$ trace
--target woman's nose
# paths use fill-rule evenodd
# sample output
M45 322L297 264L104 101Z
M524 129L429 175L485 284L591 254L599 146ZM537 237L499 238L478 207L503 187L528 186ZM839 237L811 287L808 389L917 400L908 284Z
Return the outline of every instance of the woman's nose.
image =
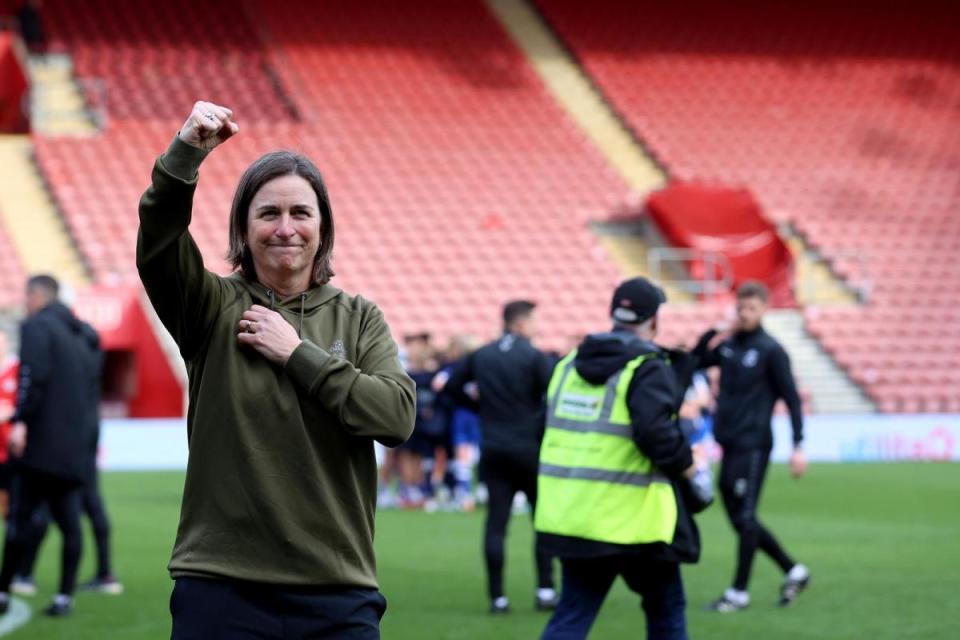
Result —
M277 228L275 231L276 235L284 238L288 238L294 235L295 231L293 226L291 217L287 214L282 214L279 219Z

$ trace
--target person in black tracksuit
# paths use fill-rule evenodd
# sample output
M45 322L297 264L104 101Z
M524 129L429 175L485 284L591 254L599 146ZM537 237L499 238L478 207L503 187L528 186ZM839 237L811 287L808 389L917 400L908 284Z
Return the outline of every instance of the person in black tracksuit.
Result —
M789 358L781 345L762 328L762 317L766 308L767 292L762 284L750 282L740 287L737 296L737 330L711 349L707 346L717 340L718 330L708 331L700 340L694 352L702 367L720 366L721 375L714 427L715 438L723 450L719 485L726 512L739 537L737 565L732 586L709 609L724 613L744 608L749 604L748 585L754 557L758 548L767 554L787 575L781 593L780 605L790 604L809 582L809 570L791 558L772 534L757 518L757 508L773 444L771 421L776 402L782 398L789 409L792 425L794 450L789 464L795 477L802 476L807 466L801 446L803 438L803 420L802 405L791 370Z
M99 406L101 393L101 383L105 356L99 345L99 339L92 328L88 326L82 329L93 350L88 390L90 394L86 409L90 412L87 423L94 426L89 445L76 452L84 461L85 470L81 495L81 510L89 518L94 539L97 557L97 572L93 579L83 584L80 589L117 595L123 591L123 585L113 575L110 548L111 527L100 488L97 460L100 432ZM33 575L38 553L51 523L51 516L48 508L44 505L34 513L33 522L34 539L22 558L21 565L16 569L12 585L13 592L32 594L36 591Z
M487 487L489 497L484 544L491 612L504 613L510 610L503 586L504 542L514 497L520 491L535 510L539 452L545 426L545 396L555 362L531 344L535 329L534 304L528 301L513 301L504 307L505 334L500 338L472 353L453 371L445 389L454 401L479 413L482 434L480 474ZM537 550L536 559L538 578L537 609L551 610L556 604L551 557ZM470 382L476 382L479 397L472 398L463 388Z
M96 332L57 300L58 284L51 276L34 276L27 283L27 304L29 316L22 326L18 394L11 436L11 452L22 456L18 463L17 492L8 526L0 575L0 614L9 606L9 589L14 572L20 567L35 538L34 526L36 513L46 505L63 536L62 571L59 590L52 604L44 611L50 616L70 613L82 545L80 521L81 488L88 471L88 457L77 453L87 451L96 433L96 402L102 356Z

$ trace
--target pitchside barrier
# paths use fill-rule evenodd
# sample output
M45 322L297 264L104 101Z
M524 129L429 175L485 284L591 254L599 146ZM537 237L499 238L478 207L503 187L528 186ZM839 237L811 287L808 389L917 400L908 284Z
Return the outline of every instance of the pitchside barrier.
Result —
M924 415L877 415L841 416L815 415L807 417L804 447L810 461L818 462L960 461L960 414L944 415L928 414ZM186 468L187 448L185 421L177 419L118 419L104 421L101 439L100 464L104 470L173 470ZM776 444L773 455L775 461L786 461L792 447L788 419L778 417L774 424Z

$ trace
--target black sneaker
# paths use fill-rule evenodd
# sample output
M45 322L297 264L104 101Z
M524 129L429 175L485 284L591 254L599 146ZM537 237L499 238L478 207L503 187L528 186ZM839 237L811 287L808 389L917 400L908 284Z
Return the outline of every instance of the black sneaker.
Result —
M555 593L550 597L543 598L538 594L535 598L535 609L542 612L553 611L557 608L559 601L559 594Z
M793 579L787 578L784 582L781 588L781 595L777 605L781 607L786 607L792 604L799 594L805 590L809 586L810 580L809 572L803 579Z
M51 617L62 617L67 616L72 613L72 602L68 601L61 601L55 600L43 610L44 615Z
M725 592L720 598L707 605L706 611L720 613L729 613L739 611L745 609L749 606L749 599L743 600L734 599L730 594Z
M121 595L124 591L124 587L122 583L117 580L114 576L110 575L105 577L97 577L81 585L80 590L87 591L110 595Z
M510 608L509 603L506 597L500 597L495 599L491 602L489 611L491 614L498 615L510 613Z
M0 594L0 615L3 615L7 613L10 607L11 599L9 594Z

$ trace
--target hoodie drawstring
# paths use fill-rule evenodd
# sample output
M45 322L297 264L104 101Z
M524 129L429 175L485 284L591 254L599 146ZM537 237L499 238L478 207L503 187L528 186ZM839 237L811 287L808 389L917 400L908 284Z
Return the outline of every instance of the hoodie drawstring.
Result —
M308 294L304 292L300 294L300 313L299 320L298 337L302 338L302 331L304 319L305 300Z
M302 332L305 314L305 301L308 295L307 291L300 294L300 308L298 330L298 337L302 337ZM269 302L269 307L271 310L275 310L275 301L274 292L268 288L266 292Z

